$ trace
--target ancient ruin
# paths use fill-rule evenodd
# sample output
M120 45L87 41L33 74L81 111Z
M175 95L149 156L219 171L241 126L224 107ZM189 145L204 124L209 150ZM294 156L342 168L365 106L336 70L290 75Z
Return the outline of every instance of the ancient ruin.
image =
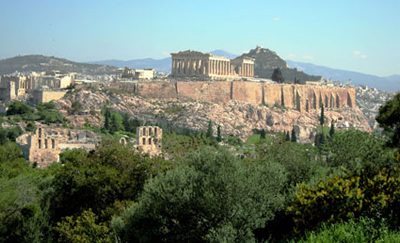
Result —
M239 77L254 77L254 59L244 57L236 58L231 60L225 57L216 56L211 54L188 50L177 53L171 53L172 59L171 75L174 77L193 77L202 79L221 80L230 80Z
M154 126L141 126L136 128L137 141L136 142L135 148L142 152L150 154L152 156L161 154L162 134L162 130L160 127Z
M25 157L32 163L36 163L38 168L43 168L54 162L59 162L59 154L64 151L70 149L78 149L93 150L101 140L101 136L93 132L85 130L72 129L53 127L51 127L39 124L33 132L24 134L17 138L17 142L22 149Z
M151 68L147 69L133 69L126 67L125 67L121 75L121 78L124 79L153 79L154 77L155 69Z
M0 100L9 101L14 99L25 95L29 92L35 90L57 90L64 89L70 86L73 82L75 75L74 73L64 74L54 71L52 72L42 72L40 73L32 72L29 74L20 74L20 73L1 76L0 89Z

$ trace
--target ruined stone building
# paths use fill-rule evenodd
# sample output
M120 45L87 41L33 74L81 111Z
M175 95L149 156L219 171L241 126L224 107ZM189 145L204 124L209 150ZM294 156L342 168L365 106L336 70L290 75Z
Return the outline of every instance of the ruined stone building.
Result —
M162 136L162 130L160 127L154 126L142 126L136 128L137 141L135 146L138 150L151 155L160 155L162 151L161 152Z
M122 74L121 73L121 78L132 79L153 79L154 77L155 69L131 69L127 67L125 67L125 68Z
M38 89L63 89L70 86L73 82L74 76L76 74L61 74L56 71L51 72L45 72L39 73L33 72L29 74L24 74L16 73L18 74L5 75L1 76L0 87L0 99L4 101L12 100L18 97L22 97L30 91Z
M36 162L38 167L41 168L45 167L54 162L59 162L59 154L64 151L70 149L78 149L93 150L101 140L101 136L91 131L84 130L50 127L40 124L33 132L24 134L17 138L17 142L23 150L24 155L30 162L34 163Z
M254 59L246 57L239 57L231 60L225 57L216 56L211 54L188 50L177 53L171 53L172 59L171 75L174 77L193 77L202 79L221 80L226 80L233 79L236 77L254 77Z

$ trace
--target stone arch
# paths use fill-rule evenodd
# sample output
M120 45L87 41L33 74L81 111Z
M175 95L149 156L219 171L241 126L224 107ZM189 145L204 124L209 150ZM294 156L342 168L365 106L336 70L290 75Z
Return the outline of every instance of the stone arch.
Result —
M126 139L123 137L122 136L119 140L119 144L126 145L127 143Z
M147 136L146 131L146 127L143 127L143 131L142 135L145 136Z
M149 127L149 136L152 136L153 135L153 131L152 127Z
M148 138L148 145L151 145L152 143L151 138Z
M142 144L145 145L146 145L146 138L143 137L142 140Z

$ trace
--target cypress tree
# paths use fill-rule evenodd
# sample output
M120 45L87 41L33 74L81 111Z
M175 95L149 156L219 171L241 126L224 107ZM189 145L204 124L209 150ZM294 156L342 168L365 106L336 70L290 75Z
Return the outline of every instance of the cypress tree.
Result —
M263 128L260 132L260 137L261 139L265 139L266 137L266 133L264 129Z
M213 121L209 120L208 127L206 135L206 137L210 138L213 137L213 133L212 122Z
M109 109L107 108L105 112L105 117L104 128L107 130L111 129L110 128L110 121L111 113Z
M331 138L332 136L333 138L334 132L335 134L334 124L335 123L331 122L331 127L329 133Z
M320 121L320 125L323 126L324 122L324 118L325 120L324 115L324 106L325 105L321 104L321 112Z
M217 131L217 141L220 142L222 141L221 130L220 124L219 126L218 124Z
M289 131L284 131L285 137L285 141L290 141L290 136Z
M294 127L293 128L291 134L291 142L297 142L297 139ZM289 135L289 132L288 133Z

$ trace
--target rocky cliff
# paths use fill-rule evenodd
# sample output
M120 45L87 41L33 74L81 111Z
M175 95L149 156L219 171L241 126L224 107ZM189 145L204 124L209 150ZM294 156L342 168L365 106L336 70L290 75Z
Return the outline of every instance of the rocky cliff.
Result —
M313 141L316 128L318 124L319 110L312 110L309 112L300 112L296 110L283 108L278 106L272 107L235 100L230 100L225 103L217 103L211 104L203 102L195 101L176 100L172 101L161 101L157 99L151 99L125 93L117 93L104 90L100 91L91 89L86 90L85 89L69 93L61 100L56 102L60 110L65 113L70 107L73 101L77 100L83 105L83 109L87 111L92 111L96 113L95 115L78 116L70 116L68 117L75 126L81 126L86 122L99 127L102 123L102 118L98 111L106 105L116 111L130 114L130 116L153 123L168 122L175 124L177 126L189 128L197 130L206 130L208 122L211 119L215 125L220 125L222 129L222 134L227 135L232 134L244 139L251 135L253 129L264 129L275 132L284 131L290 131L294 127L301 142L309 142ZM371 131L367 120L358 108L328 109L325 112L327 124L334 120L338 129L344 129L353 128L365 131Z

